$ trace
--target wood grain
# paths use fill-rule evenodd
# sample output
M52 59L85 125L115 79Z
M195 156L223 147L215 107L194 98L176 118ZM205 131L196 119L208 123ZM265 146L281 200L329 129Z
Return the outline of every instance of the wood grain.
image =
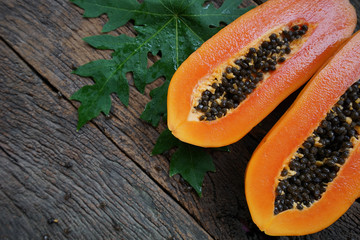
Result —
M252 222L246 205L243 182L246 164L258 143L291 103L298 92L292 95L269 116L240 141L232 145L230 153L212 152L217 171L206 175L203 195L200 199L189 186L178 176L168 177L169 156L149 156L152 148L164 125L154 128L140 120L139 117L149 99L148 92L162 83L161 78L148 86L145 95L139 93L130 81L130 107L123 106L117 98L113 97L113 106L109 117L100 116L76 133L76 109L80 104L69 100L70 96L83 85L93 83L90 79L80 78L70 73L72 69L93 60L110 57L110 51L96 51L82 41L83 37L100 34L107 17L85 19L81 17L82 10L65 0L50 1L3 0L0 6L0 34L1 38L0 87L1 118L0 151L1 166L0 195L0 239L38 239L46 234L55 239L67 238L72 239L169 239L268 239ZM360 236L359 224L360 204L355 203L343 217L329 228L316 234L302 237L283 237L278 239L346 239ZM116 35L121 34L135 35L130 23L110 34ZM48 224L47 220L52 217L60 219L58 224ZM247 6L255 3L248 0L242 4ZM72 168L63 167L69 162L73 164Z
M0 56L2 60L0 64L1 81L0 88L0 100L2 107L0 122L3 131L0 136L1 158L0 206L1 210L0 225L0 239L40 239L44 234L56 240L66 237L74 239L164 239L168 238L183 239L212 239L195 220L158 186L147 175L95 126L91 124L79 134L72 129L76 121L75 109L70 102L57 94L1 41L0 46ZM58 223L48 224L50 218L59 219Z

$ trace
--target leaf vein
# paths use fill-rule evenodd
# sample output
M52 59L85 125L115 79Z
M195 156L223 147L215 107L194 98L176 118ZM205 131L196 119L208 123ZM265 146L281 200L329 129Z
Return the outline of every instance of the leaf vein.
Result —
M205 39L202 38L194 31L193 30L189 25L187 25L185 21L181 18L179 18L182 23L195 35L193 36L196 36L200 41L205 42Z
M144 45L150 41L164 29L172 20L171 18L168 22L167 22L159 29L145 41L136 48L130 55L125 58L111 74L106 80L99 91L99 93L103 93L104 88L109 81L115 74L116 72L120 70L129 59L137 53L139 49L141 49Z

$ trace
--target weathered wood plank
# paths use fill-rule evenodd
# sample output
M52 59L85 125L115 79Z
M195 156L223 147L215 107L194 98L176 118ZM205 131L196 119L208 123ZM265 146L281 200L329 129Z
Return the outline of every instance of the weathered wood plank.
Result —
M216 239L262 239L266 238L253 224L247 209L243 188L245 166L257 144L292 101L288 100L241 141L231 146L232 153L214 153L217 172L209 174L206 178L203 198L199 199L179 177L172 178L168 177L169 158L161 156L152 157L148 156L163 125L156 129L138 119L145 105L149 100L149 96L138 93L132 86L130 90L130 105L127 109L114 97L110 121L102 116L80 130L78 134L73 133L76 125L75 120L64 129L56 128L63 133L58 133L53 141L54 145L66 138L66 135L80 137L79 143L84 144L88 138L97 139L95 135L86 136L94 128L100 129L99 138L106 138L116 145L117 152L126 158L130 159L174 199L187 211ZM109 57L108 51L95 51L82 42L81 38L92 35L100 34L102 25L107 21L105 17L98 19L84 19L80 17L81 10L73 5L66 1L12 1L6 0L0 7L0 22L0 35L29 65L43 77L43 82L50 85L49 94L59 91L67 100L71 94L85 84L92 84L91 80L76 77L70 74L71 68L78 66L92 60ZM334 230L340 225L344 237L355 236L359 233L352 219L360 214L358 205L354 205L345 216L332 227L310 237L314 239L338 236ZM132 34L130 27L124 27L112 34L126 33ZM50 112L60 118L64 109ZM54 152L51 156L61 162L61 154ZM161 81L157 81L146 89L147 94L152 87L160 85ZM37 150L42 154L54 151L49 148ZM84 178L89 178L89 172L84 169L81 173ZM144 211L144 207L138 206L132 210ZM69 214L66 209L61 209L62 214ZM74 109L69 115L76 113ZM115 193L107 192L110 196ZM80 185L86 189L86 185ZM77 106L76 102L72 103Z
M0 137L0 239L40 239L46 235L53 239L165 239L169 238L182 239L212 239L194 219L160 188L110 140L92 124L78 134L72 129L77 120L74 106L67 100L59 96L51 89L17 56L0 40L0 102L1 106L0 117L1 132ZM51 224L47 223L50 218L57 218L60 222Z
M67 2L36 2L26 3L19 1L14 4L10 3L3 6L2 12L8 12L2 22L1 34L22 56L27 61L53 86L67 98L84 84L91 84L90 80L70 75L70 67L78 66L92 60L108 57L105 52L95 51L82 42L81 38L86 36L100 34L100 26L105 23L100 19L85 20L80 17L78 8ZM104 116L99 117L95 122L105 135L111 138L125 154L138 163L140 167L158 182L176 199L214 236L228 238L230 230L236 220L238 227L234 231L239 235L246 236L246 232L242 230L242 221L251 223L247 209L242 207L239 216L247 216L246 219L237 220L232 217L228 220L223 217L222 224L219 225L218 214L218 205L223 209L228 205L225 201L230 199L233 204L232 209L236 208L237 201L233 201L231 193L225 192L226 196L215 203L210 186L210 180L206 179L205 185L210 190L204 192L204 197L200 200L179 177L169 178L168 173L169 164L168 159L161 156L153 157L149 155L159 133L147 124L138 119L145 105L149 101L148 97L140 94L131 87L130 94L130 107L126 109L115 97L112 112L112 120L106 121ZM226 175L213 175L213 182L220 190L224 186L231 186L231 182ZM238 183L243 181L235 170L231 175L236 177ZM3 22L13 22L14 24L7 24ZM62 17L54 19L54 15ZM242 204L245 208L246 204L243 200ZM130 31L123 28L121 31ZM56 10L54 14L50 12ZM37 14L40 10L41 14Z

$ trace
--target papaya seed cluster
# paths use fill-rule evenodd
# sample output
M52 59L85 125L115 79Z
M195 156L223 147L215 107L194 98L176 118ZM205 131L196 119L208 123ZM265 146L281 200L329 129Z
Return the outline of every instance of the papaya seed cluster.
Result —
M295 25L290 28L279 33L272 33L267 40L263 41L257 48L250 48L245 56L239 58L234 61L234 66L229 66L225 68L221 79L215 79L209 89L203 91L197 105L195 107L196 110L202 113L199 118L200 121L213 121L226 115L228 111L237 107L253 91L264 78L264 73L275 71L277 67L285 61L291 52L291 44L297 39L301 39L306 33L309 27L305 24L300 25Z
M274 210L275 215L290 209L296 209L301 210L312 205L313 203L321 198L327 187L336 177L338 172L347 159L355 141L359 138L358 130L360 126L360 79L343 94L333 108L327 114L325 118L306 141L302 145L294 155L287 166L283 168L279 182L275 190L276 196Z

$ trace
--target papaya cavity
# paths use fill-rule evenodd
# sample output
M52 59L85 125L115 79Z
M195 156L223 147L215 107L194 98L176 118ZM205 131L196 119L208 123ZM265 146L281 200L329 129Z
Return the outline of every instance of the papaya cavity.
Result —
M307 38L306 34L309 28L308 24L303 23L290 26L280 27L281 31L277 30L258 39L265 39L262 41L258 41L248 49L244 49L234 56L229 59L226 63L214 69L213 73L200 81L193 94L193 108L188 117L188 121L211 121L216 120L232 112L237 106L246 99L247 95L251 94L262 81L266 81L270 74L278 68L291 56L291 52L296 52Z
M169 85L167 104L167 111L168 127L176 137L185 142L202 147L218 147L228 145L239 140L271 112L277 105L309 79L316 71L336 50L343 42L351 36L356 24L356 17L355 10L347 0L325 0L321 1L305 0L301 1L293 0L270 0L243 15L220 31L206 42L182 63L175 73Z

